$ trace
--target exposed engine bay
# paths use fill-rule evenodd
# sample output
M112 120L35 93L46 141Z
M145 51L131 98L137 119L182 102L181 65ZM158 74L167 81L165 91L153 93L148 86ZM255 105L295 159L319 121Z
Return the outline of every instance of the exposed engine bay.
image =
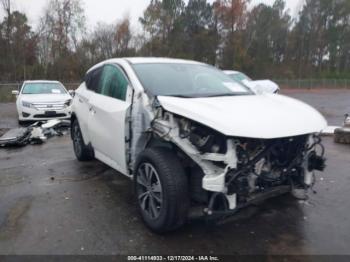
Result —
M307 190L315 184L315 170L323 171L325 167L324 149L319 136L315 134L309 134L291 137L271 139L261 139L237 137L228 137L199 123L168 112L158 106L156 116L151 125L152 131L158 139L170 142L174 145L187 163L190 175L192 200L207 206L206 211L209 215L222 212L228 212L244 206L250 203L291 191L298 198L304 198Z

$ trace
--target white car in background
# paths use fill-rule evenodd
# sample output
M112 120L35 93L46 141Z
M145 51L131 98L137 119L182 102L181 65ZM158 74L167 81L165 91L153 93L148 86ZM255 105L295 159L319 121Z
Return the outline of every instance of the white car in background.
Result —
M16 104L18 113L19 124L28 121L37 121L53 119L69 119L71 116L71 111L72 97L63 85L63 84L57 81L25 81L19 91L15 90L11 93L17 96Z
M299 101L285 96L270 94L257 95L246 87L212 66L193 61L161 58L119 58L105 61L95 66L88 71L83 82L75 92L71 122L71 134L75 153L78 160L87 161L96 158L133 180L138 204L143 220L149 228L156 232L163 232L176 229L185 223L192 210L202 210L203 215L213 218L233 214L239 209L253 203L285 193L291 192L295 195L312 187L315 181L314 170L324 170L324 151L318 133L328 125L325 119L313 108Z
M227 70L223 72L230 76L233 80L237 81L247 86L253 91L256 93L262 93L260 92L271 93L279 93L280 89L278 85L274 82L270 80L253 80L243 73L236 71L231 70Z

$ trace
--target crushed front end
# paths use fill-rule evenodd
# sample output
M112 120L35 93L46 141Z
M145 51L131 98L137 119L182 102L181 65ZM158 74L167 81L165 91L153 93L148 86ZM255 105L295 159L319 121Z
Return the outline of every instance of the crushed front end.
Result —
M325 167L324 148L318 135L311 134L272 139L265 139L234 137L229 137L194 121L168 112L159 107L151 126L153 134L160 140L170 142L178 152L179 156L183 158L183 162L189 175L190 186L192 201L203 207L205 215L226 214L234 213L240 208L290 191L296 198L306 198L308 189L312 188L315 182L315 171L323 171Z
M224 212L228 210L232 210L282 194L290 192L297 198L307 198L307 191L315 184L315 170L323 171L325 167L324 149L321 143L320 137L315 135L304 135L300 136L267 140L255 139L233 138L235 145L237 160L237 164L236 168L229 168L225 175L225 192L213 194L210 200L207 213L212 214L216 212ZM216 202L221 200L221 204Z

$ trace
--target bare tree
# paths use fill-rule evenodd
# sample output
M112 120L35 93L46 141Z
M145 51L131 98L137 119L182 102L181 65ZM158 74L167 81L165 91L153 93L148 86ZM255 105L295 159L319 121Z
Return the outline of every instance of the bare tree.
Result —
M13 71L14 67L14 63L13 50L11 43L11 34L12 24L12 20L11 11L12 13L11 4L11 0L1 0L1 4L3 9L5 12L7 20L6 27L6 51L9 55L10 57L9 62L9 66Z
M130 18L128 17L126 17L118 23L117 23L116 27L116 31L115 38L117 46L117 54L120 55L126 55L127 51L128 51L130 42L132 37L130 26Z
M11 0L1 0L1 4L6 14L7 19L6 34L7 39L8 43L8 47L10 45L10 41L11 27L12 22L11 15Z
M111 58L116 52L117 48L115 38L115 26L113 25L106 24L102 23L98 23L98 24L92 34L91 39L92 46L95 50L95 59L98 60L103 60L109 58Z
M81 37L85 29L85 21L84 10L82 7L80 0L50 0L41 19L39 30L40 33L44 38L50 42L51 54L54 59L59 56L70 50L74 50L77 46L78 41Z
M8 16L11 12L11 0L2 0L0 1L2 8L3 6L3 9L6 13Z
M66 63L62 57L70 56L76 49L85 29L85 17L83 8L80 0L50 0L45 9L44 14L41 18L38 30L39 32L39 59L46 72L47 72L49 64L57 63L62 65L58 67L65 68L62 64ZM61 74L62 70L57 70Z

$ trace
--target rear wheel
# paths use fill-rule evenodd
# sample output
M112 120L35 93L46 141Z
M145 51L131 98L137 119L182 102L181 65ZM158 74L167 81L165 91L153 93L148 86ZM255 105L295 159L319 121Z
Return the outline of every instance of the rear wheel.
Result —
M81 132L79 124L77 120L78 119L74 119L72 125L72 136L74 151L76 156L79 161L89 161L94 159L94 154L93 150L90 145L85 145Z
M146 149L139 157L136 166L134 179L135 189L137 200L142 217L146 225L154 232L161 233L177 229L184 224L187 218L189 206L188 181L182 166L176 155L167 149L159 148Z

